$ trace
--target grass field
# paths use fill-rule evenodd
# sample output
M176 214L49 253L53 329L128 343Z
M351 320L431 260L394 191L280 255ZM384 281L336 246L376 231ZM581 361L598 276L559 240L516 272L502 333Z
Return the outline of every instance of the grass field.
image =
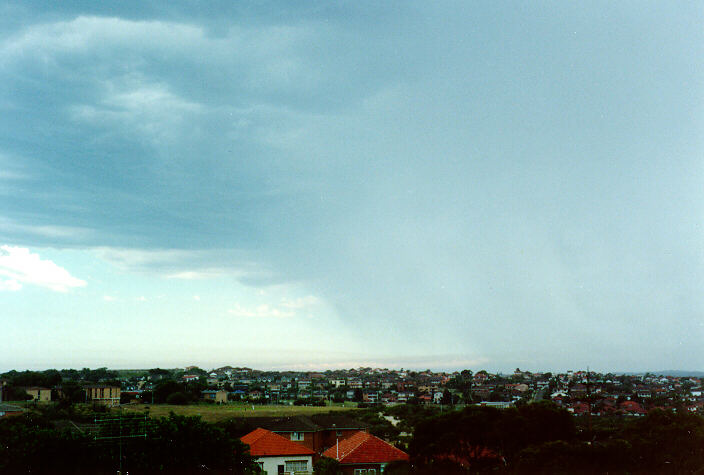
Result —
M345 405L334 405L321 407L305 406L259 405L254 406L241 403L231 403L223 405L206 404L182 405L154 404L142 404L122 406L125 412L144 412L148 409L151 417L163 417L172 412L178 415L193 416L200 416L205 422L216 422L236 417L273 417L303 415L308 415L333 411L348 411L356 409L356 404L352 403Z

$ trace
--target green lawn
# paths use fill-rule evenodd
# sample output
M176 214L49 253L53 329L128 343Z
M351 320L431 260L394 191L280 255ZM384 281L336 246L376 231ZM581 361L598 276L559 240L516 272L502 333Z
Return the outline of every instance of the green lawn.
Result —
M167 416L171 412L180 415L193 416L197 415L207 422L215 422L235 417L273 417L303 415L308 415L333 411L348 411L356 409L356 403L339 404L321 407L308 406L252 405L237 402L223 405L207 404L179 405L157 404L141 404L122 406L125 412L143 412L148 409L151 417L160 417Z

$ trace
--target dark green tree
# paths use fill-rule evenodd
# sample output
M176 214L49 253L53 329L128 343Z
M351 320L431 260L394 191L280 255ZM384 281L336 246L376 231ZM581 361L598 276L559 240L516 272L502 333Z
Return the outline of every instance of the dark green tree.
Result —
M326 457L322 457L314 463L314 475L337 475L342 474L340 463L335 459Z

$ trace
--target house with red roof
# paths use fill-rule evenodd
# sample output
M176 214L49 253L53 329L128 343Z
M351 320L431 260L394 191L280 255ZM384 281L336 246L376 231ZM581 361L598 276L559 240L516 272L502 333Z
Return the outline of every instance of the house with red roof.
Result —
M315 453L311 449L265 429L258 428L239 439L244 443L248 445L250 454L263 471L264 474L273 475L311 475L313 468L313 457Z
M643 416L647 413L639 403L635 401L628 400L621 403L619 405L620 410L628 415L637 416Z
M351 437L340 441L323 453L323 456L339 460L343 475L374 475L381 474L387 464L396 461L410 460L408 454L380 439L366 432L359 431Z
M262 427L308 448L319 454L336 444L336 441L350 437L360 430L364 431L368 428L368 424L347 416L338 414L315 414L308 416L264 417L257 417L247 418L247 423L252 429Z
M579 401L569 404L568 409L567 407L568 412L574 413L576 415L580 415L589 413L591 407L587 403Z

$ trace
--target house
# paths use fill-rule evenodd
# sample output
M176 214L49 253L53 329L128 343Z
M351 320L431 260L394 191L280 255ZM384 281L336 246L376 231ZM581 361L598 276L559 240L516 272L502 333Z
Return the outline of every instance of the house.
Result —
M316 454L320 454L333 445L352 436L358 432L366 430L369 426L345 415L331 414L316 414L308 416L270 417L254 417L246 419L251 428L262 427L313 450Z
M397 401L400 402L406 402L411 398L413 397L413 393L401 392L400 391L397 395Z
M481 406L491 407L499 409L506 409L514 406L514 403L509 401L482 401L478 403Z
M371 403L374 404L378 402L379 398L379 393L375 391L364 391L363 396L363 402L367 403Z
M253 400L257 400L262 399L263 395L263 393L259 390L253 390L248 393L249 398Z
M639 403L634 401L624 401L619 404L619 409L628 415L637 416L643 416L647 413Z
M324 452L323 456L338 460L344 475L371 475L381 474L388 463L396 461L409 460L408 454L380 439L366 432L359 431L352 436L341 441Z
M244 443L248 445L250 454L263 471L264 474L271 475L283 474L288 475L307 475L312 474L313 457L315 453L310 449L277 434L262 428L258 428L239 439Z
M91 402L112 407L113 406L119 406L120 402L121 390L120 386L104 385L86 385L84 389L86 396L86 402Z
M588 394L588 390L587 385L583 384L575 384L570 390L570 395L573 397L582 397Z
M31 396L34 401L47 402L51 401L51 388L35 387L25 387L21 389L23 389L27 394Z
M18 415L22 415L23 409L19 407L7 404L0 403L0 419L7 417L15 416Z
M422 403L426 404L430 404L432 401L432 397L428 394L421 394L418 398L418 400Z
M202 390L201 393L201 399L208 401L212 401L220 404L228 402L228 392L224 390Z
M574 402L570 404L567 409L567 411L576 415L588 414L590 411L590 407L586 402L577 401L579 402Z

